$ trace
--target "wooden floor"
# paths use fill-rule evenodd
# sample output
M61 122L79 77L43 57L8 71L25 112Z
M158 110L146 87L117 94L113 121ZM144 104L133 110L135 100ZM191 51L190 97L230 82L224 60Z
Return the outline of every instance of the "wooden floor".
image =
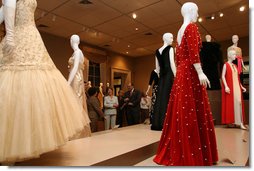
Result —
M149 126L142 124L138 125L100 132L92 134L92 137L85 138L71 141L57 150L44 154L39 158L26 161L14 164L17 166L159 166L152 161L152 160L156 152L160 137L162 131L151 131ZM219 157L219 162L216 166L245 166L248 160L249 154L249 131L246 131L234 128L230 128L216 127L216 132Z

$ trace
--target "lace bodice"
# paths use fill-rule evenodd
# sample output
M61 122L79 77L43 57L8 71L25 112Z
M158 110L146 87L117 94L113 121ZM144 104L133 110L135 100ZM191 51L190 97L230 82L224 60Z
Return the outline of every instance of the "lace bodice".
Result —
M36 27L34 20L34 14L37 4L37 0L18 0L16 7L15 25L14 34L14 38L15 46L12 54L6 54L2 49L7 39L3 39L0 45L0 70L7 69L17 70L38 69L50 69L55 68L55 66L49 55L43 42L39 32Z
M16 11L15 26L19 26L29 24L35 25L34 17L34 13L36 9L37 5L37 1L35 0L20 0L17 2Z

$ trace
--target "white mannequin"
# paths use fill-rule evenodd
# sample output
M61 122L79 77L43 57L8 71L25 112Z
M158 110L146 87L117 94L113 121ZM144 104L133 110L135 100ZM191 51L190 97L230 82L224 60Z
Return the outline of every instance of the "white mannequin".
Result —
M227 81L225 77L226 73L226 64L224 64L222 71L222 81L225 87L225 92L229 94L231 93L231 92L228 86ZM227 52L228 58L228 63L232 65L233 60L237 59L236 58L236 51L234 50L230 50ZM245 91L246 93L246 90L240 83L240 87L244 93ZM242 122L240 125L241 130L242 129L246 129L246 128L243 124Z
M240 47L238 47L238 43L239 39L238 35L233 35L232 37L232 41L233 45L228 48L228 51L232 49L234 49L236 51L236 55L239 56L243 57L242 56L242 51ZM242 59L241 63L244 70L247 70L245 66L244 65L243 61Z
M10 54L15 46L14 33L15 13L16 7L16 0L2 0L2 3L3 5L0 10L0 24L4 21L5 21L6 37L5 35L6 41L5 45L4 43L3 51L4 51L8 54Z
M146 94L147 96L150 90L151 86L152 85L148 85L147 92L146 90ZM158 74L156 69L153 70L157 73L157 74L159 78L159 74Z
M188 25L193 22L196 22L199 15L198 14L198 8L196 4L191 2L188 2L184 4L181 9L181 13L183 17L184 20L182 25L178 32L177 39L179 46L181 43L181 41L185 30ZM194 64L193 64L197 72L200 82L200 84L206 87L207 87L207 84L210 88L210 82L207 77L203 72L200 63L196 63Z
M163 36L163 40L164 44L163 45L159 50L160 54L162 54L162 52L168 45L172 45L173 39L173 35L170 33L165 33ZM174 60L174 50L172 47L169 52L169 54L170 60L169 58L171 68L174 75L175 77L176 73L176 68ZM155 56L156 62L155 60L156 68L155 72L159 75L160 71L160 68L159 63L157 58Z
M206 42L211 42L211 35L207 35L205 36Z
M70 42L71 46L74 51L73 55L72 56L74 59L74 64L72 70L70 72L68 80L68 81L69 86L72 82L78 70L79 64L79 63L83 63L84 61L84 56L82 52L79 48L80 39L78 35L72 35L70 39Z

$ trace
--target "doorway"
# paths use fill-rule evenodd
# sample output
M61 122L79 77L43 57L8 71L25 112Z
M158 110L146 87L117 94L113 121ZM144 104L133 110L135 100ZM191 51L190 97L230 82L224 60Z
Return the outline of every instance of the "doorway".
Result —
M127 91L127 86L129 82L130 84L131 80L131 71L127 70L118 69L114 68L112 68L111 77L111 81L112 81L111 85L113 85L114 91L114 95L118 96L118 91L120 90Z

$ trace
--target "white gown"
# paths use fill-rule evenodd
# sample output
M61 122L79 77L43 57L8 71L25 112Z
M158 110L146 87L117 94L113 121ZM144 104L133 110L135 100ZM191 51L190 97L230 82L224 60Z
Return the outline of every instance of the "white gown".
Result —
M82 110L75 95L66 80L55 66L48 53L34 22L34 14L37 4L36 0L19 0L17 3L14 36L16 46L12 55L8 56L2 50L3 44L5 44L5 37L0 44L0 163L5 162L14 162L37 157L43 153L57 149L61 145L65 144L69 140L89 125L89 120L88 115L83 115Z

